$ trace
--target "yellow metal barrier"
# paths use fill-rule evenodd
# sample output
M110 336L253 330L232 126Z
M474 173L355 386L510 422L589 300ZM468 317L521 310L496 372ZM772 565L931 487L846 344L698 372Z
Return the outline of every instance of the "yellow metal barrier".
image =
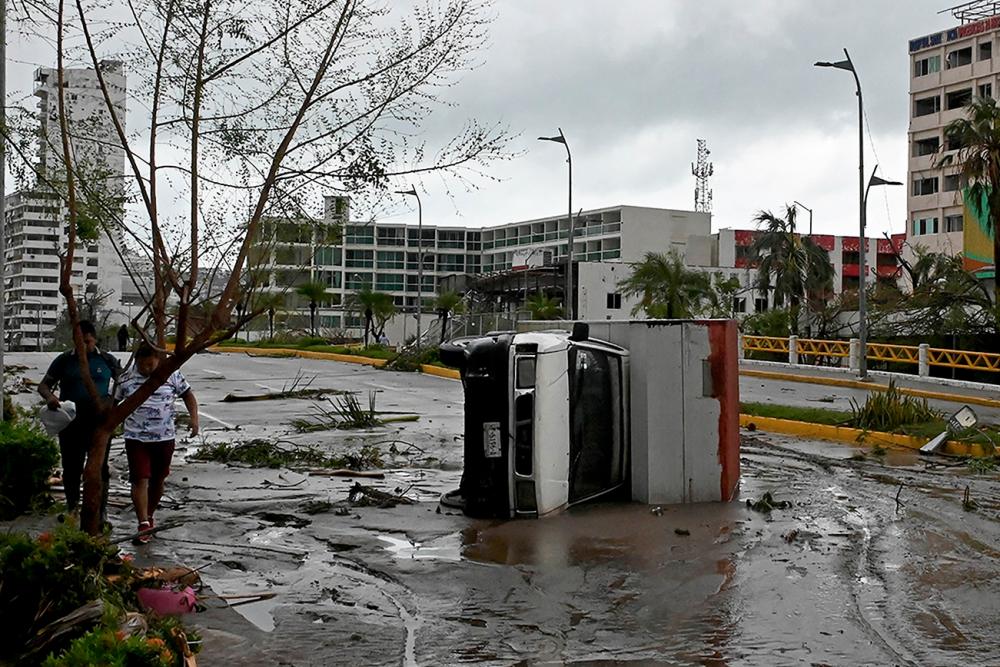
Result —
M1000 372L1000 354L993 353L935 348L927 348L927 365L948 368ZM921 346L867 343L867 358L871 360L904 364L921 365ZM849 358L851 353L850 341L813 339L797 339L796 349L798 356L829 357ZM789 338L782 337L743 335L743 347L745 352L789 353Z
M836 341L816 339L799 339L797 342L797 351L800 356L808 356L841 357L846 358L850 356L850 343L847 341Z
M867 358L872 360L887 361L901 363L906 363L919 364L919 347L915 346L908 346L879 343L868 343Z
M744 351L781 352L788 353L789 349L789 338L762 336L743 336Z
M993 371L1000 371L1000 354L933 348L928 348L928 361L930 365L954 368Z

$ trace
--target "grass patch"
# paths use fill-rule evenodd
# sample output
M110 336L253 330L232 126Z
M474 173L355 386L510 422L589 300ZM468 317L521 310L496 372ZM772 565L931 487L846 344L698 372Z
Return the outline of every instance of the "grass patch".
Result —
M801 421L811 423L838 426L850 426L852 416L850 412L836 410L824 408L812 408L784 406L767 403L745 402L741 404L741 412L753 416L774 418Z
M752 416L784 419L817 424L855 428L861 428L851 412L822 408L807 408L750 402L741 404L741 412ZM952 433L948 439L968 444L979 444L991 451L1000 441L1000 428L996 425L985 425ZM870 429L928 439L935 437L947 428L947 421L939 415L931 419L915 423L906 424L886 429Z
M383 467L381 452L377 447L367 445L356 451L340 456L329 456L318 448L306 446L284 446L260 438L240 443L219 443L205 446L192 456L193 460L226 463L238 463L260 468L302 467L362 470Z

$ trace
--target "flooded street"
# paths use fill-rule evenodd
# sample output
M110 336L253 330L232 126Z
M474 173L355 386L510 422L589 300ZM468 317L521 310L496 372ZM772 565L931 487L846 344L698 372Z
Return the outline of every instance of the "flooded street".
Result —
M435 498L458 485L461 469L462 396L459 382L337 363L200 354L186 372L205 410L206 443L262 438L309 444L337 453L370 444L382 450L386 479L353 479L176 459L160 521L183 521L139 550L138 559L197 566L215 596L276 592L274 599L227 609L217 598L205 601L210 610L187 619L204 632L203 664L484 664L917 665L998 665L1000 621L1000 476L977 475L944 459L937 465L908 452L854 460L855 447L743 433L741 501L727 504L650 507L632 504L584 506L545 520L480 521L440 508ZM421 420L366 432L295 433L286 422L309 413L311 400L220 403L229 391L259 392L261 383L278 389L301 370L316 377L314 386L377 393L378 409L421 415ZM346 501L356 481L417 502L393 507L355 506ZM119 479L114 486L116 533L125 534L132 528L125 484ZM762 514L746 505L766 492L792 506ZM204 444L200 439L185 444L187 456ZM112 459L119 474L126 468L123 454ZM962 508L967 485L975 508ZM33 364L32 355L15 355L14 362Z

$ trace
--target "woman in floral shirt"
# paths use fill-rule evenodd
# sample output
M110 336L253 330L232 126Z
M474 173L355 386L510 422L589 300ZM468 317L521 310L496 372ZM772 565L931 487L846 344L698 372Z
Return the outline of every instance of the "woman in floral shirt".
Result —
M179 371L175 371L154 393L127 418L124 424L126 452L128 460L132 499L138 521L138 534L135 540L137 544L147 544L152 536L148 531L155 527L154 515L163 492L175 445L175 399L181 397L189 413L191 435L197 435L199 430L198 404L190 386ZM147 344L142 344L135 354L135 366L121 377L115 395L116 400L122 401L135 392L157 368L160 362L159 353Z

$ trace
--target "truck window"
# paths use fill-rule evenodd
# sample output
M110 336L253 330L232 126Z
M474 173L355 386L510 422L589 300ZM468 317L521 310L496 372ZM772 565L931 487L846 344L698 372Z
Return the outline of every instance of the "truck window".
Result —
M584 347L572 347L569 352L570 436L569 501L573 503L610 490L623 482L621 363L619 357Z

